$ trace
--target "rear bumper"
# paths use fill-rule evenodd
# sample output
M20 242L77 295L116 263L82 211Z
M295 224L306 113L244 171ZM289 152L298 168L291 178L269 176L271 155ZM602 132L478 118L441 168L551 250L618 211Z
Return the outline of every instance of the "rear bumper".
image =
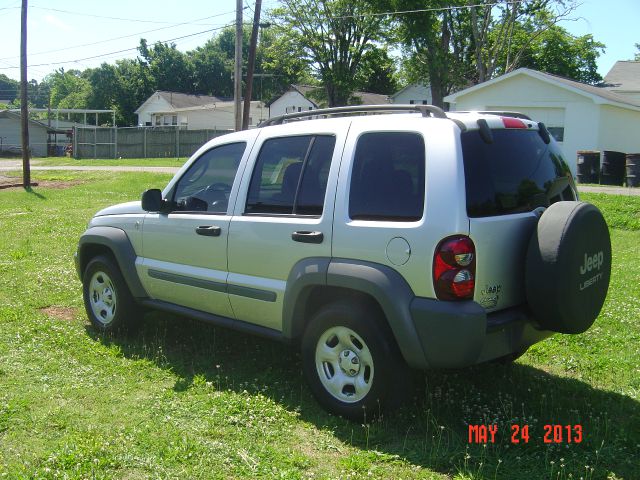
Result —
M525 306L488 314L480 305L474 302L448 302L416 297L412 302L410 308L413 321L423 349L425 361L423 368L460 368L480 363L521 351L553 334L553 332L539 329Z

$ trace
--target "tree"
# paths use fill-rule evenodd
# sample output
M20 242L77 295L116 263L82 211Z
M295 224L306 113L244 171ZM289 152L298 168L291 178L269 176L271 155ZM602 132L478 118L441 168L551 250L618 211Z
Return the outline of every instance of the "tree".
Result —
M636 61L640 61L640 43L636 43L635 46L638 51L635 55L634 60Z
M189 58L183 53L176 49L176 44L168 44L160 42L155 43L153 47L149 48L145 39L140 39L139 51L143 59L147 64L151 75L155 81L156 89L186 93L194 93L193 76L193 66Z
M5 99L11 101L19 96L19 82L12 79L3 74L0 74L0 98Z
M87 79L83 77L80 71L74 69L66 71L62 68L44 78L45 82L49 85L51 105L54 108L87 108L88 99L91 93L91 85Z
M363 56L381 36L384 17L372 15L373 11L368 0L281 0L281 7L273 11L274 16L288 33L292 41L298 43L326 89L329 106L346 105L356 85L355 78Z
M361 64L358 69L355 79L355 89L361 91L390 95L394 93L398 90L398 83L394 60L388 54L385 48L374 46L363 55Z

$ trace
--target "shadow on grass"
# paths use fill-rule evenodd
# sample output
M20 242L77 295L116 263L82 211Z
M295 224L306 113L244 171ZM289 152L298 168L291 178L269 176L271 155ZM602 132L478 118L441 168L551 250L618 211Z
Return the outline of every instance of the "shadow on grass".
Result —
M411 400L398 411L359 425L328 414L321 409L311 396L302 376L299 354L295 348L166 314L152 313L147 315L141 332L137 336L119 337L104 336L87 326L89 335L106 344L116 343L127 358L148 359L177 375L174 391L183 392L191 388L195 376L203 377L218 389L238 392L263 393L287 409L346 443L354 446L364 462L375 461L379 452L447 475L460 474L462 478L492 479L549 478L557 479L640 478L640 404L627 396L595 388L583 381L556 376L520 363L509 366L489 364L453 372L428 372L422 385ZM469 444L467 424L497 425L496 442L485 445ZM577 429L570 429L572 443L568 442L567 428L562 429L562 442L546 444L544 440L546 424L581 425L582 441L575 444ZM529 442L512 443L512 425L529 426Z
M24 187L24 190L28 193L29 193L42 200L46 200L46 196L45 196L34 190L33 189L31 186L27 186L29 187Z

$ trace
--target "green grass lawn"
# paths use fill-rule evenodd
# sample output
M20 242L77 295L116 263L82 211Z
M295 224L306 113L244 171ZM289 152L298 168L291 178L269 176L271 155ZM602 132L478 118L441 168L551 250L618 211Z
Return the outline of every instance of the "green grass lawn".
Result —
M186 157L176 158L144 158L110 159L76 159L64 157L48 157L44 158L34 158L32 162L34 166L156 166L179 167L183 165L187 159Z
M36 180L83 180L65 189L0 190L0 478L283 478L626 479L640 479L640 224L640 198L582 194L582 198L600 205L611 226L614 257L611 289L603 311L593 328L578 336L557 335L534 347L513 366L485 365L460 371L427 373L423 388L402 410L361 426L327 414L314 402L302 377L298 352L290 347L165 314L148 313L139 335L123 338L103 337L89 326L82 307L81 288L74 271L72 256L78 239L93 213L104 206L138 198L143 189L164 186L169 175L89 172L37 173ZM583 443L544 444L545 424L583 425ZM467 441L467 424L498 424L497 444L471 446ZM529 443L511 444L510 425L529 425Z

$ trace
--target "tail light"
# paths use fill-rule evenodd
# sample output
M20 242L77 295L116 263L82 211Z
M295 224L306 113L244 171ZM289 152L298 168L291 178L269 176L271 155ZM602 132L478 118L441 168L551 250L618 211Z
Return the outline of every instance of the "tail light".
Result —
M502 117L502 121L505 128L510 129L526 129L527 125L521 120L516 118L506 117Z
M472 240L465 236L454 236L442 240L436 249L433 266L433 273L435 292L438 299L445 300L464 300L473 298L475 286L475 269L476 265L475 252L475 247Z

